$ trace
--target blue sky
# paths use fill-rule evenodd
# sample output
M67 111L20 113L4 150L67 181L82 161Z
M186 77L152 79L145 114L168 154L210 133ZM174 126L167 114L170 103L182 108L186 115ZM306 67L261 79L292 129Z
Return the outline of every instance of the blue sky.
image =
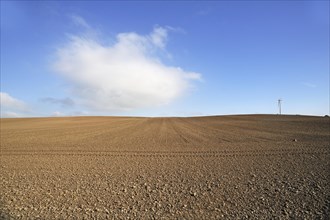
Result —
M88 115L180 116L238 114L253 114L258 113L273 114L277 113L277 99L283 99L282 110L284 114L329 115L329 1L209 1L155 2L143 1L139 2L73 1L69 2L31 1L1 1L1 117L12 117Z

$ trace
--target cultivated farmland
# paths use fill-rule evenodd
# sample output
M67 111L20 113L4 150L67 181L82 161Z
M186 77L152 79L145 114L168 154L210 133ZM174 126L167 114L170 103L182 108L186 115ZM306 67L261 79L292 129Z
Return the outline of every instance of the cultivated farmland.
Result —
M1 119L0 215L0 219L244 219L328 219L330 211L330 118L322 117L274 115L239 115L237 116L219 116L179 118L99 117L29 118L19 119Z

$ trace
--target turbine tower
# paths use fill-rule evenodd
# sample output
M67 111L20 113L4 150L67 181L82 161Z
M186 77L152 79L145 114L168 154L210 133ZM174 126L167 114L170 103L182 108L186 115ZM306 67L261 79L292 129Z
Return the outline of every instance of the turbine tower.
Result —
M278 103L279 113L281 116L281 105L282 99L278 99Z

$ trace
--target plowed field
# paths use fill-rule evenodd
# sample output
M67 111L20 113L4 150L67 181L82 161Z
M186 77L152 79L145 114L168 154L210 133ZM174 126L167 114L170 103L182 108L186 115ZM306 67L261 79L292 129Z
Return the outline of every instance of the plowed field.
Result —
M250 219L329 219L330 211L330 118L320 117L265 115L243 115L241 116L223 116L180 118L86 117L1 119L0 219Z

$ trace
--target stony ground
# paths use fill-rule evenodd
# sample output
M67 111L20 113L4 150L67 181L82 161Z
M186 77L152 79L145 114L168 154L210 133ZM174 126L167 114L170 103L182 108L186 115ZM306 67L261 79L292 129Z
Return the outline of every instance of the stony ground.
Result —
M232 116L189 118L150 118L94 117L13 119L1 119L0 194L0 219L329 219L330 213L330 118L318 117L264 115L251 115L249 116Z

